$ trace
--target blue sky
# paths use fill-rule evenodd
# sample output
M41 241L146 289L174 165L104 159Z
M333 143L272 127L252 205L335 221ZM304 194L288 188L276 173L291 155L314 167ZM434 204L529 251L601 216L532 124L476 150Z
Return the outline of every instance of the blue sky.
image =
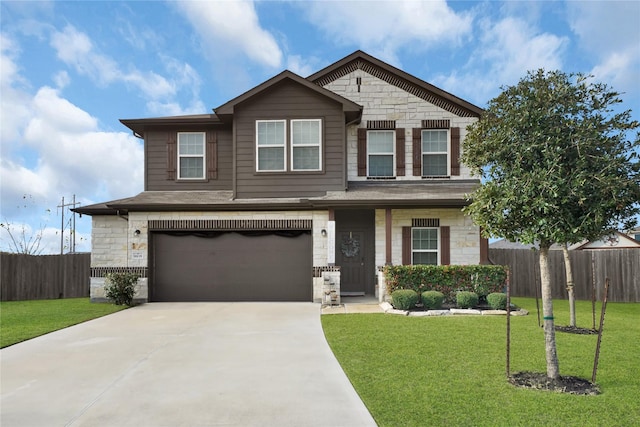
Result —
M43 253L60 252L61 198L68 202L73 195L84 205L135 195L143 189L143 145L117 120L207 112L287 68L305 77L360 49L483 108L499 92L501 86L514 84L530 70L541 68L588 73L622 93L623 109L633 109L633 119L640 120L640 1L460 1L448 2L435 0L418 2L348 1L233 1L199 2L180 1L66 2L0 2L0 136L1 140L0 187L2 222L11 224L15 233L43 230ZM76 218L76 251L90 251L90 217ZM2 229L0 248L7 248L8 237ZM65 253L68 245L68 224L64 227Z

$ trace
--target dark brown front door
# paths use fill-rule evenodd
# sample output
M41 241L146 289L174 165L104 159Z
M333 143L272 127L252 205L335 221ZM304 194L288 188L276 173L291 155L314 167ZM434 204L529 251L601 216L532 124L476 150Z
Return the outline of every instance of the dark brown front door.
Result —
M373 210L345 210L336 212L336 262L341 268L340 290L342 295L361 295L374 293L374 274L375 268L374 245L374 238L375 214Z

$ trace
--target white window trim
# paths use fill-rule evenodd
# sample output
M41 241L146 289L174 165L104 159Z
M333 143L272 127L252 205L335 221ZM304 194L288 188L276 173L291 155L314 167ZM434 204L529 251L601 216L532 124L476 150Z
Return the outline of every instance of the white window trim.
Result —
M450 161L451 153L451 133L449 129L421 129L421 152L422 160L421 158L422 168L421 172L423 177L444 177L451 176L451 159ZM446 131L447 135L447 151L433 152L425 152L423 149L424 141L423 137L424 133L429 131ZM446 175L424 175L424 170L425 164L424 159L425 155L435 155L438 154L446 154L447 157L446 162L447 167L447 171Z
M437 265L441 265L441 244L440 227L411 227L411 263L413 266L414 253L432 253L437 252ZM435 229L437 233L437 249L435 250L430 249L426 250L424 249L420 249L414 250L413 243L413 230L417 229Z
M206 175L206 170L207 166L206 161L206 136L205 132L178 132L177 137L177 147L176 151L177 155L177 180L201 180L205 179ZM202 135L202 147L203 145L202 155L185 154L183 155L180 154L180 135L190 135L194 135L192 134ZM181 165L180 158L202 158L202 176L198 177L181 177Z
M371 129L367 131L367 177L374 178L389 178L396 177L396 161L395 159L396 155L395 130L377 129ZM371 154L369 151L369 136L371 132L383 132L392 134L392 152L388 153L377 153ZM380 175L372 176L370 173L369 166L370 168L370 161L369 163L370 156L388 156L390 153L392 157L392 175L386 176L378 176Z
M322 171L323 166L322 161L322 143L323 139L322 130L322 119L291 119L290 122L290 146L291 168L292 171L300 172L315 171ZM307 147L318 147L319 155L318 169L295 169L293 166L293 160L294 158L293 153L294 149L293 138L293 126L294 122L319 122L319 139L317 144L303 144L295 145L296 148Z
M255 145L256 149L255 156L255 166L257 172L283 172L287 171L287 120L281 119L283 120L256 120L255 135ZM284 137L283 144L276 145L272 144L268 145L258 145L258 140L259 124L261 123L283 123L284 134L283 137ZM260 148L283 148L283 155L284 159L283 163L284 169L271 169L263 170L259 168L259 154Z

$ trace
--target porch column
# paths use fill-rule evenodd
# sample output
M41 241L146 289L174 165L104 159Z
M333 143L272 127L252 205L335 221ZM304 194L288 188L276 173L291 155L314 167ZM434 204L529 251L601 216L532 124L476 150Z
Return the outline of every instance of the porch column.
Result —
M327 235L327 263L330 267L335 265L335 212L333 208L331 208L328 210Z
M392 265L392 212L391 208L386 208L385 217L385 265Z

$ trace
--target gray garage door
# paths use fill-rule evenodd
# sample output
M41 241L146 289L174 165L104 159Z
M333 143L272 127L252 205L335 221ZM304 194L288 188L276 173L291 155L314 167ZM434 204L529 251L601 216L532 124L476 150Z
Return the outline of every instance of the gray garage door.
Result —
M312 243L310 231L284 231L280 232L216 232L190 233L182 232L152 233L150 301L312 301Z

